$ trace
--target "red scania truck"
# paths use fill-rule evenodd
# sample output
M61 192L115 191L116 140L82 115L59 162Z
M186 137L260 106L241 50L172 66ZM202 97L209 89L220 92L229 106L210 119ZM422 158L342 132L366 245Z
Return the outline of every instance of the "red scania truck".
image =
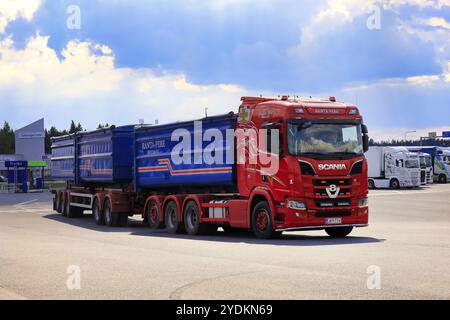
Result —
M345 237L356 227L368 226L368 167L364 154L368 149L368 131L356 106L339 102L333 97L328 99L294 98L284 96L279 98L243 97L239 112L195 121L153 126L129 126L72 135L53 139L52 150L53 176L67 180L67 188L54 191L54 209L69 217L75 217L87 210L92 210L96 223L122 227L130 216L140 214L152 229L165 227L169 233L185 232L194 235L215 232L220 226L226 231L237 229L252 230L256 237L266 239L278 236L285 231L312 230L325 230L331 237Z

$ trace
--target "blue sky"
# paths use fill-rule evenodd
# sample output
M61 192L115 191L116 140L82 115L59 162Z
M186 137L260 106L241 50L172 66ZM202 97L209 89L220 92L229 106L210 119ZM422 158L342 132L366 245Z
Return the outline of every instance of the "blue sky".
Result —
M0 121L7 120L16 128L41 117L46 118L46 126L66 127L71 118L92 130L99 123L128 124L139 120L167 122L202 117L205 106L213 113L222 113L238 109L240 95L285 94L324 96L336 96L341 100L358 103L375 138L400 138L405 131L418 130L417 135L450 127L450 0L393 0L389 1L361 0L306 1L234 0L201 1L197 0L132 0L128 1L110 0L0 0ZM81 29L67 29L68 5L78 5L81 13ZM369 29L366 22L379 12L379 28Z

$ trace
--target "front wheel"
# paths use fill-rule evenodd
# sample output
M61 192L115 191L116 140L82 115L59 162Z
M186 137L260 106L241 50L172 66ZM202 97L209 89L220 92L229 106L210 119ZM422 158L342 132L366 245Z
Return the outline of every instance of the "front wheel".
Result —
M396 190L400 189L400 182L396 179L392 179L394 180L391 180L390 184L390 188L394 190Z
M368 188L372 190L376 188L374 180L369 180L368 183Z
M353 228L354 227L336 227L332 228L329 228L325 229L326 233L333 238L343 238L347 236L352 232Z
M447 176L443 174L442 174L440 175L439 176L439 183L444 184L446 184L448 179L447 180Z
M257 204L253 210L252 217L252 228L254 233L257 238L262 239L270 239L279 237L281 234L280 232L276 232L273 227L271 210L269 205L266 201L262 201Z

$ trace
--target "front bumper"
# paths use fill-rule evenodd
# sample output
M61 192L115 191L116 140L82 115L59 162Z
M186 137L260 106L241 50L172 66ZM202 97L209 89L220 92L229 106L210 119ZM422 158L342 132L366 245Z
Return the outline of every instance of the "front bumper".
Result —
M277 231L311 230L321 230L326 228L339 227L346 227L350 226L357 227L367 227L369 223L369 207L348 207L346 208L339 208L323 210L312 209L298 210L287 208L279 208L276 210L275 221L275 227ZM327 224L328 219L334 219L336 218L341 219L340 223Z

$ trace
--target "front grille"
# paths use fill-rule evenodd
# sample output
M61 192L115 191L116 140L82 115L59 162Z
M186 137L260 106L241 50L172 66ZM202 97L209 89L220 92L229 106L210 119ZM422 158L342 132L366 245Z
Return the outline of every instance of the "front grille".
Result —
M352 179L316 179L312 181L314 186L322 187L326 187L331 185L342 186L351 186L352 184Z
M339 195L341 197L345 196L349 196L351 193L352 189L350 188L341 188ZM326 189L314 189L314 195L317 196L327 196L328 198L328 195L326 191Z
M347 198L343 198L345 199L316 199L315 202L317 206L317 207L322 208L341 207L347 207L351 206L351 200Z
M426 182L426 172L425 171L421 171L421 182L424 183Z
M351 216L351 213L347 211L339 211L335 212L317 212L315 216L319 218L325 218L342 217L346 217Z

